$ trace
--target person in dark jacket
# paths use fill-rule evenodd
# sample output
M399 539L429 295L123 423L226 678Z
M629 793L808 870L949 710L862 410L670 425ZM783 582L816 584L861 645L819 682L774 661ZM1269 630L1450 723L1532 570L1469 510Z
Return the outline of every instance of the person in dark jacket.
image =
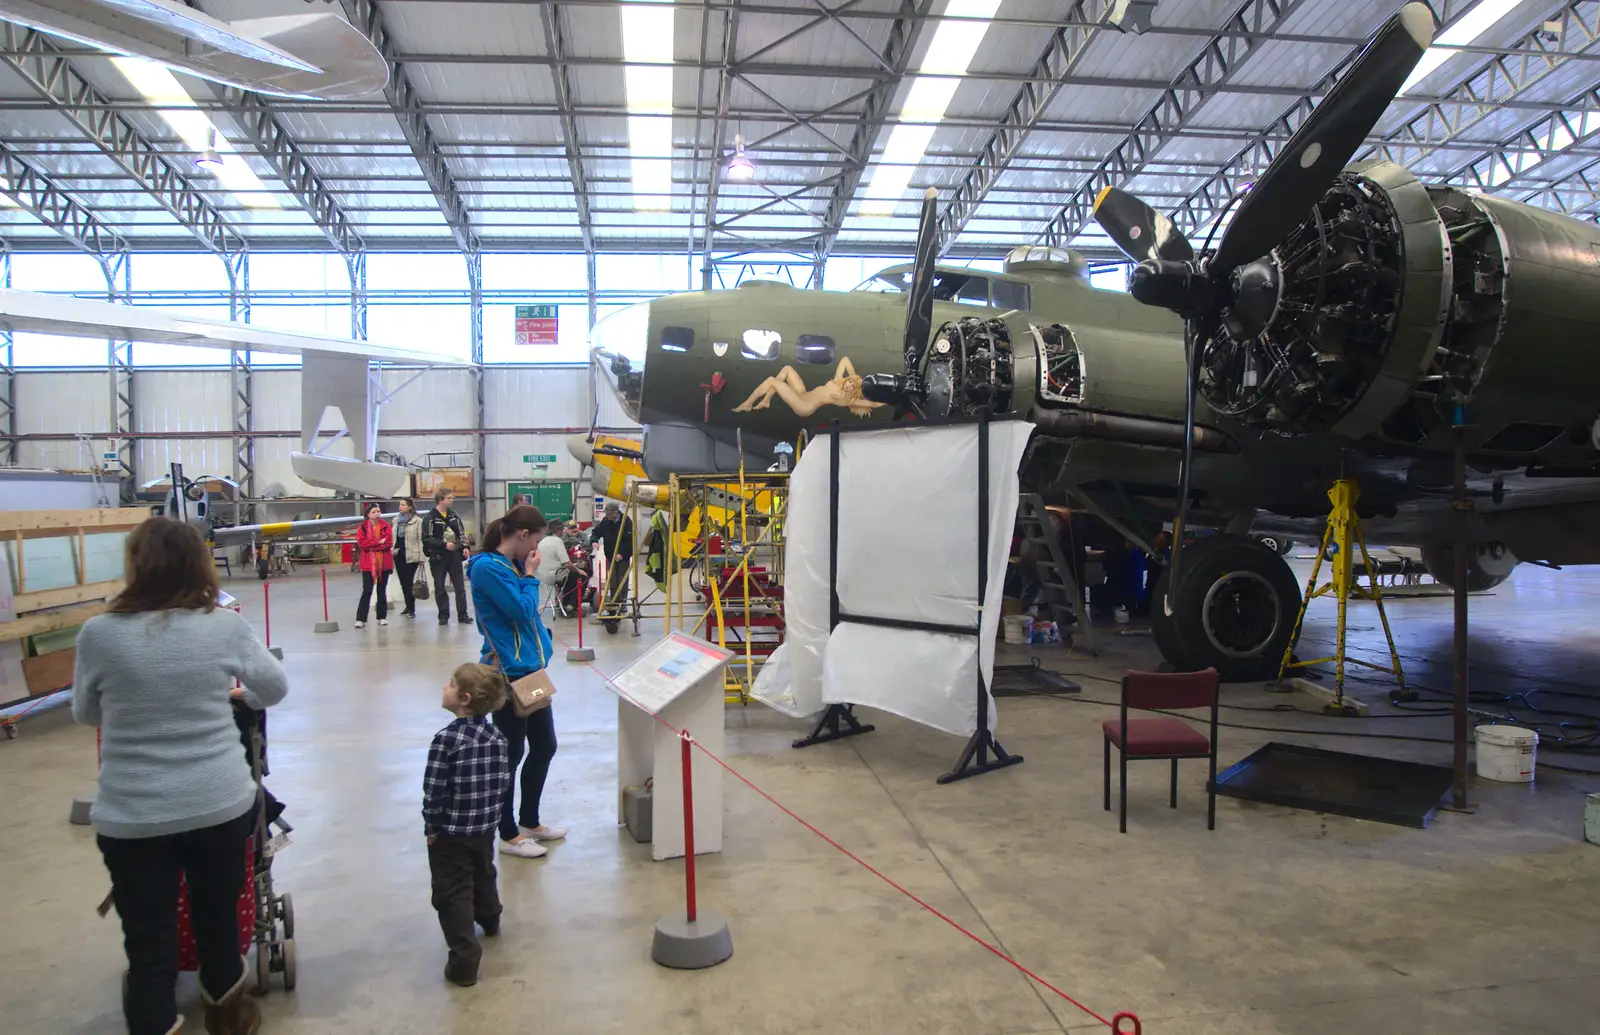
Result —
M518 504L486 528L480 552L472 559L472 593L483 636L482 661L499 666L511 682L546 667L552 655L552 636L539 618L539 581L534 573L538 564L537 545L546 533L546 520L537 508ZM517 716L514 700L509 700L492 714L493 723L506 739L509 770L515 776L520 763L521 808L514 809L514 790L505 795L499 824L500 854L536 859L547 853L541 842L565 838L565 830L542 822L539 802L557 745L551 704L526 716Z
M603 519L593 527L590 541L601 544L603 557L608 568L606 595L607 602L621 602L627 598L627 579L631 563L634 557L634 537L631 519L621 513L619 505L613 501L605 504Z
M435 508L423 519L422 532L423 550L429 559L438 607L439 625L447 625L449 621L449 599L446 589L446 576L453 585L458 621L463 624L471 623L464 583L464 564L466 549L464 525L452 509L454 496L448 489L439 489L435 495Z

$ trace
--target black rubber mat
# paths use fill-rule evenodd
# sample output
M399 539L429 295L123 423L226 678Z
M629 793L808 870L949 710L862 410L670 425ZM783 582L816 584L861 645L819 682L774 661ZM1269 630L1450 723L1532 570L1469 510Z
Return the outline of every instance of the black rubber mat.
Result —
M1219 795L1420 828L1424 827L1452 786L1452 770L1437 766L1272 742L1219 774L1216 780Z
M993 670L990 693L995 697L1009 697L1070 694L1081 692L1082 686L1060 674L1043 668L1035 658L1033 663L1020 665L996 665Z

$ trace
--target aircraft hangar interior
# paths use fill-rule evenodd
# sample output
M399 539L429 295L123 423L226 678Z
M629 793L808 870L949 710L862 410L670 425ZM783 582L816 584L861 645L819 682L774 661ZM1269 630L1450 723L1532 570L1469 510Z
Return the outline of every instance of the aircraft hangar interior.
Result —
M0 0L0 953L0 1030L19 1035L281 1035L990 1033L1595 1035L1600 1029L1600 673L1600 0Z

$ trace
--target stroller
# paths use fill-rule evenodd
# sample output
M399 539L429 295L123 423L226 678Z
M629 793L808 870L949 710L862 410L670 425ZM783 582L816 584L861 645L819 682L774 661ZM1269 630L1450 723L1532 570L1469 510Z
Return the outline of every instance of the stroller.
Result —
M247 955L252 944L256 946L256 994L269 992L272 973L281 973L285 991L292 991L297 983L292 895L275 893L271 873L271 859L289 843L290 824L281 817L285 806L266 790L262 779L268 772L266 756L266 714L234 700L233 712L258 790L254 818L254 832L246 843L246 878L241 885L238 903L240 955ZM199 966L198 952L191 925L186 877L180 876L178 904L179 972L196 972ZM104 918L114 905L109 893L97 911ZM128 975L123 973L123 997L128 994ZM268 836L275 825L279 833Z

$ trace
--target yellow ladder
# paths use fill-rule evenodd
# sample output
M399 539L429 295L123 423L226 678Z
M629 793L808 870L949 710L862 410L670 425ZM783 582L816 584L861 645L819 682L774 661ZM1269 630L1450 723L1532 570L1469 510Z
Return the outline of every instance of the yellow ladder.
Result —
M1378 576L1370 557L1356 509L1360 489L1355 479L1338 479L1327 494L1332 507L1295 625L1279 669L1278 678L1282 679L1289 671L1334 662L1336 669L1335 699L1325 707L1324 711L1345 714L1355 711L1344 700L1345 668L1347 661L1396 676L1399 683L1398 698L1410 697L1383 603ZM1391 665L1385 666L1346 654L1347 604L1351 598L1374 600L1387 641ZM1333 655L1297 662L1292 659L1312 599L1332 594L1337 601L1337 630ZM1362 587L1353 572L1354 549L1358 547L1370 581L1370 587ZM1330 542L1338 547L1331 561L1331 581L1318 586L1317 582Z

